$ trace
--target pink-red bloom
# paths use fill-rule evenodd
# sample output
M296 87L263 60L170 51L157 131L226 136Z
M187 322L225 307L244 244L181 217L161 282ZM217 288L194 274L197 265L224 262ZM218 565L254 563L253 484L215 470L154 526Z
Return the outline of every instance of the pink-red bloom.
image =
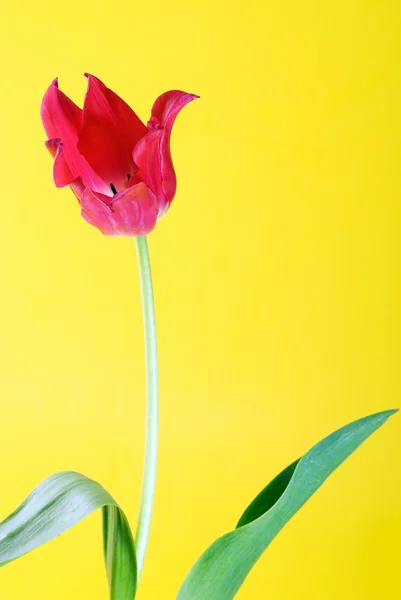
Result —
M57 78L53 81L44 96L41 107L41 117L48 139L46 146L54 159L53 176L56 187L71 186L81 206L81 213L85 220L96 227L104 234L130 236L145 235L152 231L157 221L168 209L174 197L176 189L176 178L170 152L170 139L172 127L176 117L183 107L198 96L175 90L164 93L154 103L147 127L123 100L94 76L87 74L88 86L82 110L59 89Z

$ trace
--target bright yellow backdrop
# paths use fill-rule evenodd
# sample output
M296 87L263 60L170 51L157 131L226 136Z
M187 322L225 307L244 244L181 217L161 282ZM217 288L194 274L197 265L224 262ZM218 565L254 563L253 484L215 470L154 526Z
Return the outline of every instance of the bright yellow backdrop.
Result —
M145 120L156 95L176 87L202 96L179 115L172 142L179 186L175 204L150 237L158 318L161 373L161 454L155 518L140 598L146 600L174 599L180 583L196 558L216 537L232 527L248 502L276 473L329 432L355 418L400 404L400 191L401 4L396 0L283 1L161 0L150 3L120 0L107 3L79 0L65 2L17 0L3 7L0 26L1 68L1 169L2 195L0 328L1 364L0 516L9 513L38 481L56 470L75 469L102 482L135 520L140 487L144 409L144 372L140 301L133 243L128 239L106 238L80 218L77 203L68 189L56 191L51 182L51 160L43 145L44 137L39 118L40 97L56 74L62 88L80 103L85 89L84 70L95 73L130 103ZM363 600L399 598L400 480L400 416L396 416L344 465L280 535L247 580L237 599ZM102 560L99 515L95 515L63 537L0 571L0 596L9 599L107 600Z

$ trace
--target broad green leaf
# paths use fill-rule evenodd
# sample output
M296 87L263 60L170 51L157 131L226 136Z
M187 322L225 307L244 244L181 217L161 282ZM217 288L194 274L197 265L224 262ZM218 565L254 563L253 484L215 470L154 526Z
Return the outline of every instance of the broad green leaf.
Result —
M128 522L125 515L111 495L98 483L78 473L72 472L62 472L51 476L40 483L17 509L0 524L0 566L3 566L62 534L97 509L101 508L103 513L104 552L110 591L110 600L133 600L136 590L136 563L134 542Z
M259 494L242 515L235 530L221 537L208 548L191 569L178 594L177 600L232 600L254 564L282 528L323 483L326 479L352 452L396 411L391 410L360 419L340 429L317 444L299 460L295 462L281 473Z

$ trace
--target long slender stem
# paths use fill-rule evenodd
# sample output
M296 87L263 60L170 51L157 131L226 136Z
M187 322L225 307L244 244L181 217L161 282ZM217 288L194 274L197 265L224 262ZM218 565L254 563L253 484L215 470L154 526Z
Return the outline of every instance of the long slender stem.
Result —
M137 558L138 582L141 574L149 537L150 528L153 509L155 491L158 445L158 423L159 419L158 396L158 373L157 350L156 329L152 282L147 240L146 236L137 236L135 240L137 252L141 285L145 343L146 361L146 425L144 465L141 500L135 541Z

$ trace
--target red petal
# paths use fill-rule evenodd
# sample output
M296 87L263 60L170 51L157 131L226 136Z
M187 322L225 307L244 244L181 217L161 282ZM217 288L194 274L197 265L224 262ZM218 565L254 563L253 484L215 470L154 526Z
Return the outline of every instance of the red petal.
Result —
M135 148L133 154L134 161L138 168L138 173L134 176L139 178L149 187L159 200L164 197L162 185L161 157L160 146L163 130L159 129L157 130L149 131L138 143Z
M80 176L74 177L66 162L64 154L63 145L60 139L46 140L45 145L54 159L53 168L53 179L56 187L63 187L67 185L70 185L78 200L86 188Z
M83 118L83 127L79 134L78 149L85 157L93 169L109 184L113 183L116 188L120 189L126 185L128 174L132 174L135 169L132 158L132 152L135 145L147 132L147 128L128 105L116 94L105 86L101 81L92 75L86 74L88 78L88 88L84 103Z
M176 188L176 178L170 151L170 142L171 132L175 119L182 108L191 101L199 97L195 95L176 90L172 90L161 95L155 102L152 109L151 118L148 123L150 133L138 142L133 154L134 160L138 167L141 178L152 190L158 196L160 216L166 211L175 194Z
M41 117L46 132L49 138L61 138L65 142L72 138L75 140L82 125L82 110L58 88L58 80L56 77L44 95L41 106Z
M176 179L170 151L170 143L171 131L175 120L178 114L185 105L198 97L197 95L185 93L185 92L174 90L163 94L154 102L150 121L154 124L156 120L163 128L163 133L160 146L161 158L162 187L168 201L172 200L175 194L176 188Z
M107 186L90 167L85 159L79 152L77 147L78 133L82 125L82 110L71 101L58 87L56 78L49 87L44 96L41 107L41 118L48 137L52 139L47 142L47 146L56 161L54 168L55 183L60 187L69 183L61 183L69 179L73 180L77 177L81 177L85 186L101 192L107 190ZM62 159L59 150L60 141L62 145Z
M53 177L55 185L60 188L65 186L71 184L75 177L67 163L65 156L63 144L60 139L50 139L44 143L54 159L53 168Z
M97 194L87 188L80 201L82 209L81 214L85 220L96 227L104 234L110 236L126 236L131 237L141 235L146 235L152 231L157 221L158 210L156 197L142 182L117 194L112 200L112 205L109 204L110 198L101 194Z

